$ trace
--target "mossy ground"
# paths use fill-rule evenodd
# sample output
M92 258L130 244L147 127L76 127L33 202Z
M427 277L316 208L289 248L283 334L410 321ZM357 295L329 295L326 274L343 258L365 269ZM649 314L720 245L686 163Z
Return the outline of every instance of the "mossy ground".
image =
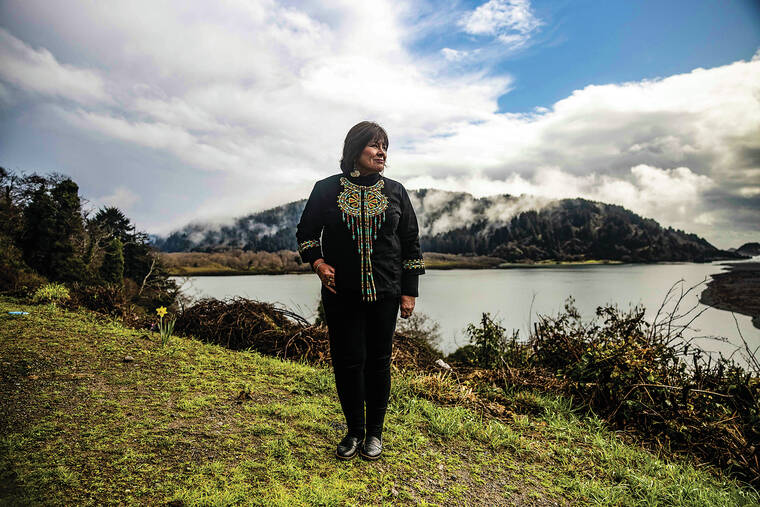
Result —
M129 329L89 312L72 312L49 306L26 305L6 297L0 300L0 503L14 505L163 504L174 501L176 505L336 505L397 504L446 505L567 505L580 503L610 505L753 505L760 502L759 496L714 472L697 469L686 461L663 458L622 442L598 420L577 417L564 398L514 391L515 406L532 407L529 413L512 413L503 420L490 419L460 406L441 406L428 400L431 389L463 389L449 377L394 370L391 397L384 433L384 455L378 462L336 460L334 447L345 431L331 369L270 358L254 352L236 352L188 338L174 338L162 349L157 336ZM28 310L29 316L13 317L7 315L8 310Z

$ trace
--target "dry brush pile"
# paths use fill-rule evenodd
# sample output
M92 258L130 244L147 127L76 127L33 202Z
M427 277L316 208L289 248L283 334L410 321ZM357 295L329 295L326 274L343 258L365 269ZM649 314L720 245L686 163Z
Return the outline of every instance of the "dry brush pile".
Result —
M178 317L174 332L185 335L191 335L206 342L218 344L236 350L254 350L260 353L286 359L303 359L312 363L329 363L329 342L326 326L313 325L297 314L269 303L260 302L240 297L224 300L202 299L185 309ZM440 355L423 340L396 333L392 361L396 366L413 367L422 369L434 367L434 362Z

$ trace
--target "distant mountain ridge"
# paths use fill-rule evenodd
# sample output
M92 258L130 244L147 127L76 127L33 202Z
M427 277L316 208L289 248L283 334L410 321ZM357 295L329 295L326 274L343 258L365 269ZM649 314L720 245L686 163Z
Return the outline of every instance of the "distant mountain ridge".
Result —
M603 259L627 262L688 261L704 262L713 260L745 258L739 253L720 250L702 238L670 227L664 229L655 220L644 218L620 206L582 199L548 199L525 195L518 196L504 195L476 198L469 194L431 189L410 191L410 197L417 213L423 251L462 254L490 255L514 262L549 260L572 261ZM164 237L152 236L155 247L167 252L190 251L216 251L234 248L269 251L296 250L295 231L306 201L301 200L235 219L230 225L190 224Z

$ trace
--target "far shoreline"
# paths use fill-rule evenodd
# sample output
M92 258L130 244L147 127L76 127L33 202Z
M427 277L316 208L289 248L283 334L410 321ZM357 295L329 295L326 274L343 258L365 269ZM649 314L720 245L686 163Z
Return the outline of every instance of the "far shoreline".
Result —
M426 270L446 271L455 269L468 270L536 269L548 269L572 266L624 265L686 264L702 264L706 262L688 261L627 262L615 260L554 261L520 262L502 262L488 264L470 263L466 261L426 262ZM243 270L195 267L191 268L168 269L169 275L176 277L231 276L242 276L308 274L313 273L305 264L303 269L289 269L285 270L261 269ZM727 259L715 259L707 262L722 261Z
M551 268L565 266L600 265L609 265L632 264L621 261L609 260L590 260L586 261L546 261L519 263L502 262L498 264L490 265L462 262L426 263L425 270L439 270L444 271L457 269L472 270L507 269L532 268ZM247 276L301 274L309 274L313 272L306 266L304 269L290 270L246 270L189 268L168 270L170 276L182 277L193 276Z
M700 296L700 302L717 309L739 313L750 317L754 327L760 329L760 262L729 262L721 265L727 267L724 271L713 275L711 280Z

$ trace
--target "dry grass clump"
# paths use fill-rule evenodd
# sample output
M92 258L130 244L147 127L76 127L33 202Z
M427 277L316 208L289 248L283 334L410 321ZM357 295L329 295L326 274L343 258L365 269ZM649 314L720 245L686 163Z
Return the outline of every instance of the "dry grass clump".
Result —
M224 300L207 298L199 300L180 314L175 325L175 332L184 335L192 335L206 342L218 344L234 350L254 350L263 354L290 359L302 359L315 364L330 362L329 341L326 326L312 325L304 318L293 312L267 303L236 297ZM397 366L410 367L422 369L435 367L434 362L441 355L422 339L418 337L396 333L391 362Z
M435 365L436 360L442 357L442 354L435 349L421 337L408 333L395 332L394 343L391 360L393 364L401 367L410 368L417 370L436 370L440 369Z
M208 298L199 300L180 314L175 325L175 332L186 335L192 335L206 342L218 344L234 350L255 350L264 354L285 358L303 358L320 360L325 357L328 350L326 342L326 333L321 332L297 314L269 303L260 302L239 297L222 300Z

